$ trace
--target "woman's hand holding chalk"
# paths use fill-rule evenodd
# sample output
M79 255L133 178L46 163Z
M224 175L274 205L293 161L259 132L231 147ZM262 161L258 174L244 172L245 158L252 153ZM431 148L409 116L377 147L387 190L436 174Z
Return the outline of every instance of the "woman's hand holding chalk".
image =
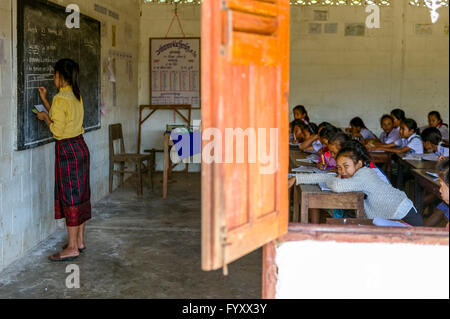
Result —
M44 87L38 87L38 90L40 95L42 99L45 99L47 95L47 89Z

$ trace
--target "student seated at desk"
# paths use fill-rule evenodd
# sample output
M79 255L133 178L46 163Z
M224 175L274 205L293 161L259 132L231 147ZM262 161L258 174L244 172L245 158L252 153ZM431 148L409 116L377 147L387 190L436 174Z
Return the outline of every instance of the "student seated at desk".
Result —
M300 129L302 134L302 138L303 142L299 145L299 149L303 151L307 151L318 152L322 147L322 145L319 139L315 140L314 139L311 143L309 142L304 142L311 140L312 137L317 134L318 130L318 126L314 123L310 123L309 126L303 123L301 124L300 125Z
M321 157L318 161L318 167L323 170L326 169L336 169L336 160L332 157L328 147L328 143L330 138L337 133L342 131L341 130L331 125L325 125L321 130L319 134L319 138L322 146L318 153Z
M425 149L427 153L434 153L439 156L443 156L448 157L449 155L449 146L442 141L441 133L438 129L433 127L429 127L424 130L421 134L422 141Z
M368 219L372 219L379 217L387 219L400 219L413 226L423 226L423 219L420 213L417 212L411 200L407 197L405 193L382 181L373 169L368 168L365 162L365 156L361 149L349 147L343 147L337 156L338 176L335 177L329 174L316 173L312 174L298 174L289 181L290 184L294 183L301 184L316 184L324 182L333 192L363 192L366 196L364 201L365 213Z
M416 121L412 119L407 119L402 121L401 125L400 134L402 138L400 147L396 148L389 147L383 146L372 148L375 150L380 150L387 151L399 154L405 153L408 154L424 154L424 149L423 144L421 138L418 134L418 129Z
M393 145L391 146L400 145L401 141L400 130L395 129L393 116L386 114L382 116L380 121L380 125L383 130L378 139L374 141L369 141L368 145L381 146L386 146Z
M303 142L302 132L301 128L304 123L302 120L297 119L293 121L292 127L292 131L293 139L292 144L299 144Z
M361 141L364 140L372 139L376 139L376 136L368 129L363 121L360 117L354 117L350 122L350 128L346 128L346 132L351 134L354 138Z
M329 123L327 122L323 122L318 126L317 133L315 134L310 135L310 137L305 139L302 143L302 148L305 150L312 146L313 143L317 143L316 144L320 143L320 137L319 135L322 129L327 126L333 126Z
M449 136L448 125L444 123L439 112L437 111L431 111L428 115L428 119L429 127L433 127L438 129L441 133L443 139L449 139Z
M307 112L305 107L302 105L297 105L293 110L295 120L301 120L303 123L308 125L310 122L310 120Z
M397 109L392 110L390 114L394 122L394 130L395 130L400 134L401 123L405 120L406 120L406 116L405 112L401 109L399 108L395 108Z
M337 155L342 148L355 148L360 149L360 152L364 158L364 163L366 163L369 168L373 169L382 180L387 183L391 184L385 173L372 162L370 161L371 157L366 148L359 141L353 140L346 134L341 132L338 132L329 139L328 146L331 156L336 159Z

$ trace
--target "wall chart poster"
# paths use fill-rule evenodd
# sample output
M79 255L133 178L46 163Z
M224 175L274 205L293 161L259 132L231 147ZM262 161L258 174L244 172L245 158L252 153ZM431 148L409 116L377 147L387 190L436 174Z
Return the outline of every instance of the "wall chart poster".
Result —
M200 67L201 63L201 49L200 38L150 38L150 87L151 105L190 105L194 108L201 108L201 103L200 99L201 95L201 71Z

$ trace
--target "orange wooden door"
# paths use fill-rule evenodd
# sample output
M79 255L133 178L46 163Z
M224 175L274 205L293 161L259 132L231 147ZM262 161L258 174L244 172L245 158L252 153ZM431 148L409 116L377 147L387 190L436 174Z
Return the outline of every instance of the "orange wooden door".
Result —
M207 129L216 128L221 134L203 141L203 154L213 139L222 146L222 162L202 163L202 270L211 270L220 268L286 233L288 224L288 127L289 67L289 0L207 0L202 2L202 128L204 136ZM255 136L245 139L244 145L234 140L225 138L227 130L241 129L248 132L255 132ZM244 149L244 160L237 155L237 148ZM276 164L276 170L269 174L269 162ZM269 149L275 145L270 139L272 131L276 146L276 151ZM265 160L258 155L260 151L268 156ZM228 146L232 145L232 156ZM216 154L217 148L209 154Z

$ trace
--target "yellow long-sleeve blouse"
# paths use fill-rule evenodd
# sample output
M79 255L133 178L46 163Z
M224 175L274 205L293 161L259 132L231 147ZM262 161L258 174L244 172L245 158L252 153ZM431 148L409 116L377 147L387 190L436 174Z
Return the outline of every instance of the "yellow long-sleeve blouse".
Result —
M50 129L55 139L59 140L76 137L84 133L83 123L84 115L84 111L82 99L79 101L74 94L71 86L67 86L60 89L58 94L53 98L52 105L49 112L49 116L52 122L50 125Z

